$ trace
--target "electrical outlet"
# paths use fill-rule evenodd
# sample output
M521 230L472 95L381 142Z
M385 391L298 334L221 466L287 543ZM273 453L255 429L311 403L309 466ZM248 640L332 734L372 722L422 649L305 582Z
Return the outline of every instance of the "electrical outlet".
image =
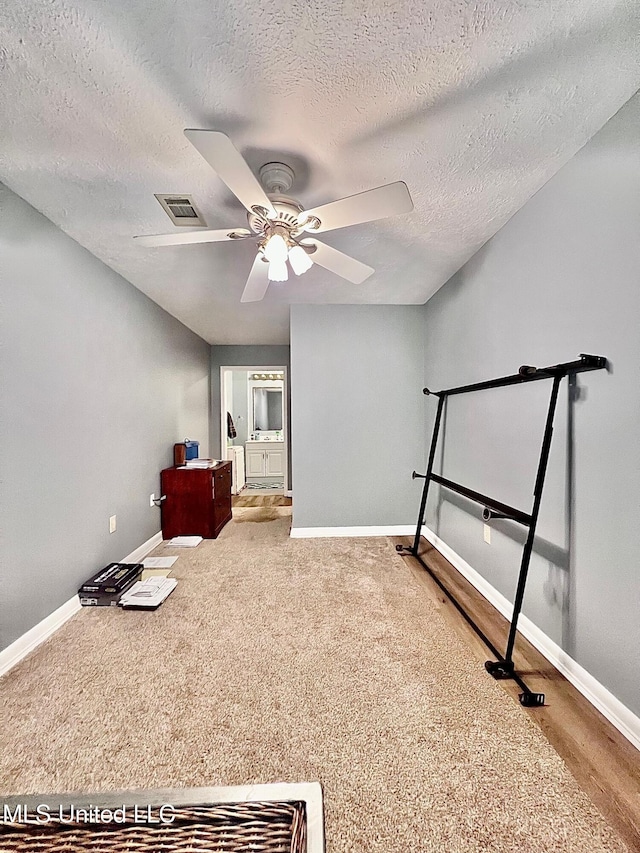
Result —
M113 534L116 530L116 519L117 519L116 515L114 515L109 518L109 532Z
M154 500L155 502L155 494L151 494L149 498L149 505L150 507L154 507L155 505Z
M491 529L489 525L485 524L483 525L484 531L484 542L488 544L491 544Z

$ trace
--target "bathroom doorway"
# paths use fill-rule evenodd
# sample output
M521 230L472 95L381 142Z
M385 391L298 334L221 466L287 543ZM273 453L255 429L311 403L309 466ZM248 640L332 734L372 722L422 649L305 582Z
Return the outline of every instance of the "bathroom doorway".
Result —
M222 366L220 370L221 430L221 458L232 460L233 471L232 494L237 495L291 495L289 476L289 463L290 453L288 415L288 379L286 366Z

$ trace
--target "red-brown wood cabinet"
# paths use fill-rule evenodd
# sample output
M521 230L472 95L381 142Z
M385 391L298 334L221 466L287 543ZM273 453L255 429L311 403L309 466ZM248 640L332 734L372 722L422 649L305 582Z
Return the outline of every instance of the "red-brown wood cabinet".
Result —
M163 540L170 539L176 536L191 535L198 535L204 538L216 538L224 526L232 518L231 505L231 461L223 461L214 467L205 469L191 469L179 467L167 468L161 472L161 493L167 497L161 504L161 519Z

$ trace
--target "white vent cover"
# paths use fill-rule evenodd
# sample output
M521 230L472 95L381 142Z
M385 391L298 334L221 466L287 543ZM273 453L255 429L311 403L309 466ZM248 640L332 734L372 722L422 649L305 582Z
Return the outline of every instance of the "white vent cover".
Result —
M206 226L204 219L197 209L191 197L186 194L179 195L155 194L155 196L175 226Z

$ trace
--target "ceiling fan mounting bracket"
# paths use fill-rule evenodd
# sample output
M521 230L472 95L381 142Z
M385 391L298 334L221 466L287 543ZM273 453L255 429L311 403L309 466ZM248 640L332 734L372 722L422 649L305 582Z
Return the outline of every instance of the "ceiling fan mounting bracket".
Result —
M307 217L304 221L300 223L300 227L308 231L314 231L318 230L322 226L322 222L319 217L312 215Z
M316 252L318 247L315 243L309 244L302 243L296 241L298 246L299 244L307 254L311 255Z

